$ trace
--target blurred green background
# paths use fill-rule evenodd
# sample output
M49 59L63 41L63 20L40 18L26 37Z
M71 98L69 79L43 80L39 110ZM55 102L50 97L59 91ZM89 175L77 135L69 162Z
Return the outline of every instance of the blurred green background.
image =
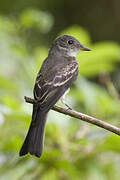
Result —
M65 100L76 110L98 118L120 127L120 36L120 0L103 1L105 0L98 1L60 0L62 1L50 0L20 0L5 0L0 3L0 94L0 180L54 180L120 180L120 137L95 126L67 116L58 113L51 110L49 114L46 129L44 152L40 160L34 157L28 156L20 158L18 154L28 129L31 119L32 105L24 103L24 96L34 97L32 93L36 76L42 63L48 52L50 45L55 38L62 34L69 34L74 36L79 39L81 43L94 51L80 53L77 58L80 66L79 72L79 77L72 87L70 92Z

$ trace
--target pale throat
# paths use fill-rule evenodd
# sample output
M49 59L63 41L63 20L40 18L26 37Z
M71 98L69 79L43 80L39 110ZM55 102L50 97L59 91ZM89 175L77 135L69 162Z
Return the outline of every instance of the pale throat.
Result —
M76 57L79 52L80 54L80 50L76 49L67 49L63 47L59 47L61 46L57 47L59 48L59 51L57 51L61 53L59 54L65 55L69 57Z
M80 51L76 50L69 50L71 51L67 52L67 55L71 57L76 57L77 55Z

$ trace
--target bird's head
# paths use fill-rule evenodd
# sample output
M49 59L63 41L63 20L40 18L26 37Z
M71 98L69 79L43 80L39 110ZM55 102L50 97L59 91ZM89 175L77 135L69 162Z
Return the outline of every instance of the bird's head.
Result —
M62 55L74 57L76 57L77 54L81 51L91 51L90 49L84 46L75 38L69 35L63 35L63 36L56 38L53 43L52 46L51 50L54 51L54 50L59 52Z

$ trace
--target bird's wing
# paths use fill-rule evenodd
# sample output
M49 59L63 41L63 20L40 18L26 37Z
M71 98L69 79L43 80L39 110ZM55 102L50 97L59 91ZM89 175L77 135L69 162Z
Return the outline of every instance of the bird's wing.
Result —
M70 66L63 68L59 68L59 70L56 66L56 68L53 72L53 68L50 73L50 71L44 76L40 73L38 74L35 85L34 91L34 95L35 99L39 101L40 105L40 108L47 111L56 103L69 87L72 83L77 75L78 71L78 67L77 63L74 63Z

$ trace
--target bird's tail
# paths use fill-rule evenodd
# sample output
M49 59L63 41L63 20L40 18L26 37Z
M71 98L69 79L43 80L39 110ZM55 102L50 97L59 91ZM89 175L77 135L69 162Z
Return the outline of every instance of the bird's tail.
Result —
M19 155L22 156L26 155L28 153L32 154L30 155L35 155L36 157L40 157L42 153L44 144L44 135L46 120L47 113L41 111L39 107L39 105L33 105L33 110L32 121L27 135L20 151Z

